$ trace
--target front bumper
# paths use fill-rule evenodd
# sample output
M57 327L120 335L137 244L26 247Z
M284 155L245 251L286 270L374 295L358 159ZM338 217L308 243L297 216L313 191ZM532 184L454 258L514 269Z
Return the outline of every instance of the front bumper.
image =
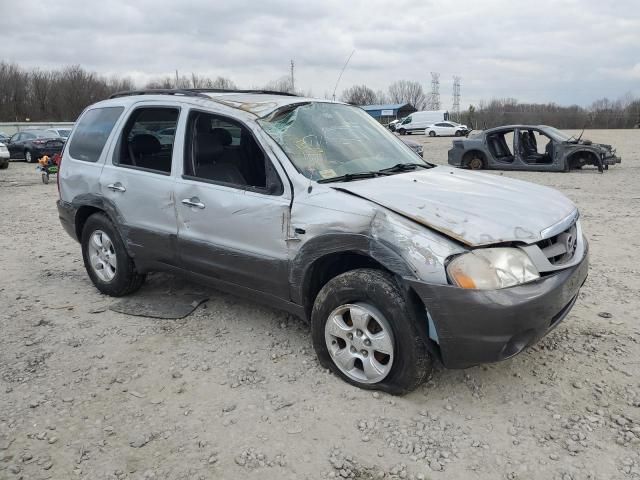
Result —
M65 230L74 240L79 241L76 232L75 224L76 208L72 204L58 200L57 205L59 218L62 225Z
M588 274L588 251L583 260L575 266L544 277L531 283L498 290L467 290L448 285L435 285L409 280L410 285L423 301L435 326L442 362L446 368L464 368L479 364L503 360L516 355L551 331L569 313Z
M621 157L615 156L611 155L613 156L604 157L603 160L603 164L608 165L614 165L620 163L621 163Z

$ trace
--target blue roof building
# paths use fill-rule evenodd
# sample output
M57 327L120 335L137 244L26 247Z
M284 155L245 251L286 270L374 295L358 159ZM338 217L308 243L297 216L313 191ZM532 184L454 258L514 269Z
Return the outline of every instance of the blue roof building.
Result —
M409 103L403 103L401 104L368 105L360 107L381 123L387 123L392 120L402 118L418 110Z

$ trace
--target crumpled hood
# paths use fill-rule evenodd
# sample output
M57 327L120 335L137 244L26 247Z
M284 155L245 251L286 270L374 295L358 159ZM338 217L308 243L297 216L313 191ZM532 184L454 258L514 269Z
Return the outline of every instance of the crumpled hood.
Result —
M557 190L531 183L500 176L444 167L436 167L428 170L420 170L374 179L343 183L333 188L362 197L453 238L469 246L479 246L511 241L519 241L529 244L542 240L541 232L566 218L577 209L570 200Z

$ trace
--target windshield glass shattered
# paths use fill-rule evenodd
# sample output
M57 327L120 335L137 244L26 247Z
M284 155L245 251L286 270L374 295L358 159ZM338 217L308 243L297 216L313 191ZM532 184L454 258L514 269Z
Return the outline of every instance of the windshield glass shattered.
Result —
M301 173L311 180L324 180L368 172L375 172L393 167L399 164L420 164L430 166L360 108L339 104L315 102L285 107L258 121L264 130L277 142Z

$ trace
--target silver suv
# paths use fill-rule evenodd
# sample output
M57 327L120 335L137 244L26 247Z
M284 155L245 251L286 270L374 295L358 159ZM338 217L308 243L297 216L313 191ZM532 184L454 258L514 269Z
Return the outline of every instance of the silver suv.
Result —
M234 293L261 300L311 321L313 343L321 364L356 386L399 394L415 388L428 373L435 358L451 369L505 359L522 351L556 326L572 308L588 270L588 248L574 204L556 190L520 181L429 164L359 108L339 103L266 92L194 90L124 92L87 108L77 122L64 150L59 179L59 216L66 231L81 244L86 271L98 290L113 297L130 294L141 286L147 272L162 270L186 275Z

